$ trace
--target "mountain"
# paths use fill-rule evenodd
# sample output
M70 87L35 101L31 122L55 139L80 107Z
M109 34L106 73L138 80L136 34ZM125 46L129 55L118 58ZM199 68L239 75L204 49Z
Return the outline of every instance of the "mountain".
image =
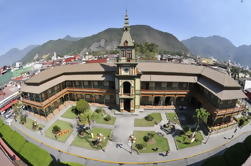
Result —
M16 62L17 61L21 60L25 55L33 49L37 47L39 45L30 45L28 46L23 49L13 48L9 50L9 51L4 54L0 56L1 60L0 62L0 66L9 65L10 65Z
M238 47L235 50L233 59L234 61L243 65L251 67L251 45L242 45Z
M63 39L63 40L74 41L80 40L82 37L73 37L69 35L66 35Z
M212 57L216 58L220 60L226 60L233 57L235 48L236 48L228 39L218 36L211 36L209 37L193 37L189 39L185 40L182 41L185 46L195 55L205 57Z
M190 50L192 54L199 56L206 57L213 57L219 59L217 60L225 61L229 59L234 61L235 62L239 63L244 66L251 66L251 45L242 45L238 47L234 46L231 41L223 37L217 36L211 36L207 37L193 37L189 39L185 40L181 42Z
M109 28L94 35L82 38L76 41L61 39L55 40L51 40L32 50L21 60L24 62L29 62L33 60L35 55L37 54L41 56L45 54L56 52L60 55L71 54L76 54L83 53L87 51L115 50L116 49L121 39L122 33L122 28ZM187 49L176 37L169 33L160 31L153 28L149 26L143 25L135 25L131 27L131 34L136 43L141 43L145 42L154 43L158 45L159 49L169 51L177 52L188 53Z

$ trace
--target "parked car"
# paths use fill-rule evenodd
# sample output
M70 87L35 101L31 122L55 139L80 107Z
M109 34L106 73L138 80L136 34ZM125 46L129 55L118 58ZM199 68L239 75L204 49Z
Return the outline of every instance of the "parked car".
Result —
M13 113L13 110L11 110L5 114L4 115L5 118L7 119L11 117Z
M6 112L7 111L2 111L1 110L0 115L4 115Z

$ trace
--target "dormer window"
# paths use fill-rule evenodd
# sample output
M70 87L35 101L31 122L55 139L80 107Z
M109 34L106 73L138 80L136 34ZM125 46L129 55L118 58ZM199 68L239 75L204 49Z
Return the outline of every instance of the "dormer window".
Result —
M128 41L126 39L124 42L124 46L128 46Z

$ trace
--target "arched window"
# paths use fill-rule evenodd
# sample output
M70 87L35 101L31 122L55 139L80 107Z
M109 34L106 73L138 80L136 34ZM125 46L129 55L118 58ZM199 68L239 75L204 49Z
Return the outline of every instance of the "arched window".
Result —
M128 82L124 82L123 85L123 93L126 94L130 94L131 90L131 84Z
M128 46L128 41L126 39L124 42L124 46Z

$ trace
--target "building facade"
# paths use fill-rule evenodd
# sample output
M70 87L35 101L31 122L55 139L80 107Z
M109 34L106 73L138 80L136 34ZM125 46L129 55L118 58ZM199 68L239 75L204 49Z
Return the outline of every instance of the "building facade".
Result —
M233 123L233 116L245 110L237 101L245 97L238 83L226 74L204 66L155 62L157 63L138 62L135 54L134 43L130 34L130 27L128 23L128 17L126 13L121 41L118 47L120 50L120 54L115 63L102 63L80 64L59 66L44 71L26 81L21 90L22 101L28 110L44 116L49 114L61 104L68 100L75 101L80 99L84 99L89 102L99 103L115 107L120 111L135 112L137 109L150 107L156 109L165 109L171 106L177 108L188 105L196 108L203 107L207 109L210 113L210 122L212 126Z

